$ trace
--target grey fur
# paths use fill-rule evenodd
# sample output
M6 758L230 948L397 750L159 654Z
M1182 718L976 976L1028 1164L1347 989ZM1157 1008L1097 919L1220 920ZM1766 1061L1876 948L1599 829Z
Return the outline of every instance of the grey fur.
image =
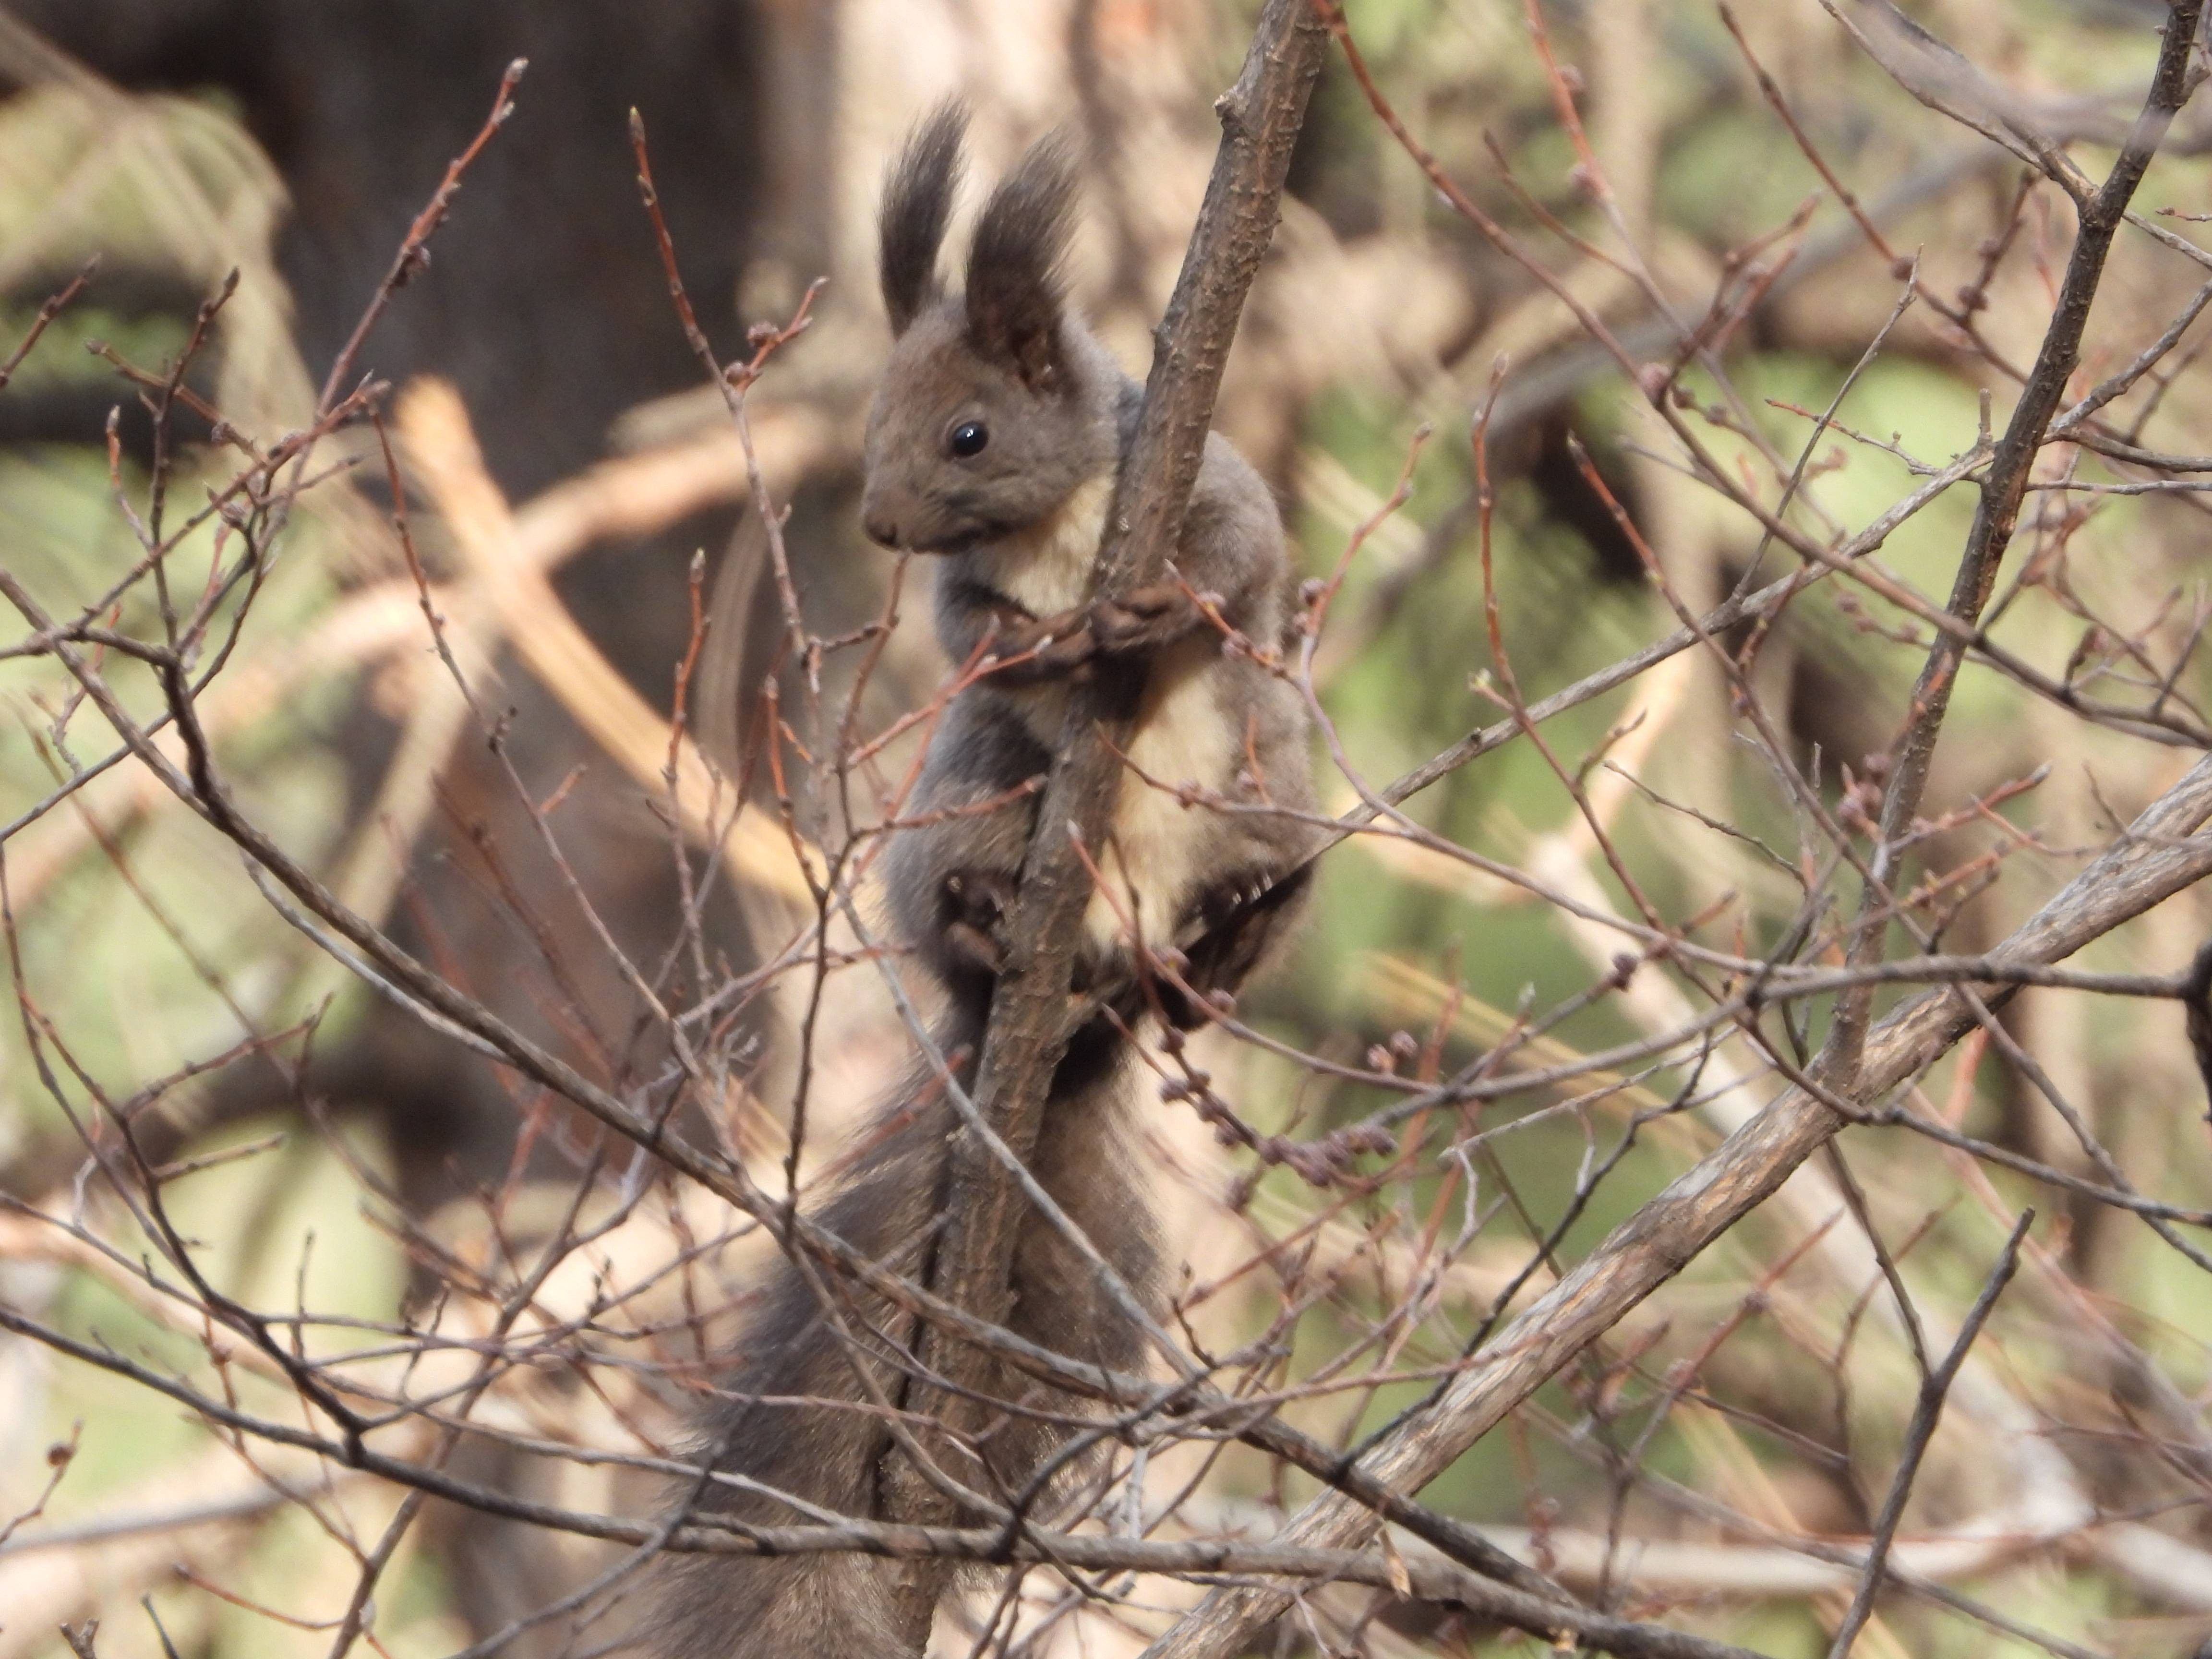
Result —
M1060 266L1073 234L1075 178L1072 147L1063 136L1055 133L1031 147L1018 167L993 192L976 223L968 268L965 301L970 342L978 353L1016 372L1031 389L1046 385L1059 366L1064 307Z
M878 216L881 289L895 334L903 332L914 318L939 293L938 259L962 167L961 149L968 120L967 108L956 100L943 104L914 130L888 177Z
M869 1349L858 1362L822 1313L805 1279L784 1263L772 1277L702 1424L695 1455L822 1509L864 1517L872 1514L878 1468L891 1442L879 1419L858 1409L756 1403L758 1396L865 1402L854 1365L866 1363L887 1398L898 1400L905 1379L891 1346L912 1343L911 1323L875 1297L836 1288L844 1323ZM785 1559L697 1555L669 1558L656 1608L659 1651L689 1659L884 1659L901 1651L890 1622L892 1563L866 1556L823 1554ZM1129 1189L1127 1056L1087 1057L1047 1125L1032 1165L1129 1285L1151 1296L1160 1275L1150 1218L1121 1210L1118 1196ZM944 1097L917 1077L897 1106L872 1126L852 1171L816 1216L822 1225L878 1259L913 1272L923 1262L940 1212L945 1144L957 1121ZM1032 1217L1018 1239L1010 1326L1019 1334L1097 1363L1127 1370L1140 1359L1138 1336L1113 1315L1094 1273L1054 1228ZM1048 1422L1015 1416L988 1437L989 1474L951 1464L984 1487L1018 1491L1060 1438ZM802 1524L818 1518L762 1495L712 1486L696 1509L763 1524ZM986 1385L1026 1410L1066 1415L1084 1407L1008 1371ZM957 1018L941 1036L972 1045L976 1031Z
M1213 775L1179 779L1251 811L1165 810L1144 820L1176 878L1150 890L1146 936L1183 948L1194 988L1235 990L1297 906L1311 847L1309 723L1300 694L1222 637L1169 585L1103 606L1091 592L1105 495L1133 428L1141 393L1065 305L1059 281L1073 179L1064 149L1054 140L1031 152L985 210L966 297L933 297L905 318L870 415L862 514L870 535L886 544L939 555L938 632L956 662L989 647L1023 664L968 686L944 711L907 815L927 820L896 836L883 855L894 929L945 983L951 1009L937 1040L969 1075L988 1017L1002 925L1035 823L1034 794L987 812L953 811L1001 795L1048 769L1067 679L1112 658L1134 683L1138 747L1156 722L1195 721ZM788 1262L779 1264L700 1432L698 1458L842 1515L872 1516L888 1432L860 1403L860 1364L897 1401L908 1380L896 1353L913 1335L887 1307L840 1284L831 1292L867 1352L848 1348ZM673 1562L663 1582L659 1650L672 1659L874 1659L896 1653L890 1564L857 1554L787 1560L720 1555ZM1162 1288L1153 1220L1131 1157L1143 1072L1103 1012L1072 1043L1049 1092L1032 1170L1128 1285L1155 1308ZM1273 494L1224 439L1210 436L1174 561L1179 577L1255 648L1291 641L1292 568ZM943 1211L954 1115L920 1074L880 1116L818 1219L873 1256L921 1272ZM1034 1216L1018 1237L1009 1328L1036 1344L1123 1369L1143 1364L1145 1344L1075 1249ZM988 1471L954 1467L985 1488L1017 1492L1066 1438L1066 1419L1090 1408L1009 1373L999 1397L1018 1405L983 1437ZM889 237L929 229L931 193L958 165L942 150L943 111L910 143L884 205L886 291L912 277L912 245L892 258ZM1121 940L1091 936L1076 978L1133 1026L1158 1003L1177 1024L1200 1024L1204 1010L1142 983ZM805 1520L789 1504L714 1486L702 1506L759 1522ZM988 429L979 452L956 454L951 435L969 422ZM1133 775L1123 781L1122 808L1164 800ZM760 1395L821 1401L806 1406L755 1404Z

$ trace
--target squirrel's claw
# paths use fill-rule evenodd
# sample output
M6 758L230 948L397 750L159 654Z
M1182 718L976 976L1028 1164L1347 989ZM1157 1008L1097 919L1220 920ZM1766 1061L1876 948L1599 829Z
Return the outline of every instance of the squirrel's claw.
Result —
M1002 872L965 868L946 875L943 888L944 925L940 937L946 956L960 964L994 977L1003 968L1006 957L1006 924L1016 887L1014 878Z
M994 679L1008 685L1026 685L1065 678L1080 672L1097 653L1087 612L1077 611L1020 623L1002 629L993 641L982 665Z
M1097 600L1089 610L1089 629L1099 651L1110 655L1170 644L1194 630L1203 620L1202 614L1180 584L1163 582L1136 589L1118 600Z

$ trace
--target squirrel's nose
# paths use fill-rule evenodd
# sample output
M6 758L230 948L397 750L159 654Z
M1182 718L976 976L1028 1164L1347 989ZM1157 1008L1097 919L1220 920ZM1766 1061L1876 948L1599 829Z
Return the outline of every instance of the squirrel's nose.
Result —
M896 517L879 507L864 512L863 525L865 532L873 542L886 548L896 548L900 544L900 529Z

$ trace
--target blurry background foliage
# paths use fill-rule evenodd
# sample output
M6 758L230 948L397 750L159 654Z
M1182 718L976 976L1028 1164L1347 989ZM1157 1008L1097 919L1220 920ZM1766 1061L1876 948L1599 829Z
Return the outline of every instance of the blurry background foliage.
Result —
M1493 558L1513 672L1531 696L1563 685L1674 626L1570 457L1577 434L1688 594L1709 602L1744 574L1756 529L1709 502L1676 473L1637 390L1601 364L1577 371L1570 317L1450 214L1374 120L1341 63L1332 63L1294 176L1284 240L1222 414L1281 490L1310 574L1332 568L1431 422L1407 501L1367 542L1331 612L1351 647L1323 646L1326 704L1345 751L1370 782L1387 781L1500 713L1485 633L1468 420L1504 353ZM130 400L85 338L157 368L182 348L192 299L240 272L204 380L210 399L264 440L312 407L321 359L302 362L279 243L288 183L249 126L254 108L197 58L118 60L130 91L0 36L0 344L26 330L40 298L89 253L106 269L0 395L0 557L51 609L88 602L137 556L114 498L98 422ZM896 84L872 31L917 36L897 48L942 82L945 67L984 103L987 149L1010 150L1049 115L1073 28L1170 65L1154 103L1135 102L1129 169L1172 155L1164 201L1141 204L1132 289L1115 289L1109 237L1087 229L1078 288L1140 367L1206 152L1205 99L1239 51L1249 6L1131 0L1018 17L1030 0L918 6L888 30L880 6L843 12L821 210L838 216L781 252L758 226L740 292L789 294L811 249L834 277L823 322L777 362L763 404L819 401L836 441L816 462L797 520L808 592L866 612L887 563L851 532L854 389L879 347L865 219L881 155L930 87ZM1657 279L1693 315L1726 254L1816 198L1796 266L1730 337L1725 362L1739 407L1791 458L1894 303L1897 290L1759 96L1710 7L1671 0L1544 9L1610 178ZM362 1019L364 994L319 960L255 895L226 843L155 794L97 797L98 830L64 806L5 845L22 981L87 1071L116 1096L324 1006L319 1047ZM1542 1012L1601 978L1607 956L1548 908L1469 869L1386 843L1348 846L1328 866L1307 929L1247 1006L1280 1034L1349 1060L1401 1028L1425 1033L1454 979L1465 988L1446 1066L1464 1062L1523 1009ZM251 811L294 853L396 887L403 849L365 815L345 750L364 709L403 718L420 637L361 649L324 648L318 629L353 592L394 577L379 468L309 496L285 529L246 636L275 679L240 704L219 750ZM384 1186L400 1164L391 1121L368 1110L306 1126L280 1105L190 1130L178 1155L202 1157L283 1132L282 1143L179 1182L177 1214L226 1291L257 1306L313 1309L317 1347L371 1344L331 1320L391 1321L410 1283ZM1648 319L1617 275L1549 237L1492 161L1577 232L1606 242L1515 0L1356 0L1346 9L1384 88L1449 170L1619 328ZM1771 775L1741 742L1709 663L1654 708L1644 681L1546 728L1553 752L1576 765L1610 741L1652 791L1696 802L1768 854L1630 791L1612 824L1643 890L1681 917L1733 894L1746 948L1771 946L1800 901L1799 827ZM2020 179L2016 166L1898 90L1810 0L1746 9L1745 28L1800 120L1904 248L1949 293L1972 275ZM1735 1407L1685 1403L1644 1453L1655 1474L1721 1497L1784 1530L1863 1532L1879 1490L1855 1492L1791 1437L1828 1437L1834 1381L1825 1360L1858 1314L1847 1297L1785 1295L1702 1374ZM0 1352L0 1512L21 1508L44 1486L46 1448L79 1447L40 1525L185 1499L228 1455L181 1413L118 1382L12 1344ZM2212 1201L2195 1085L2168 1005L2025 997L2016 1022L2163 1197ZM2048 779L2005 814L2078 847L2171 776L2174 755L2064 720L1970 670L1945 736L1941 800L1950 805L2042 766ZM1875 600L1839 605L1835 584L1791 611L1758 672L1831 799L1898 719L1922 629ZM150 1593L185 1654L249 1656L313 1651L328 1633L294 1628L178 1582L162 1561L120 1550L78 1552L71 1595L24 1589L49 1556L0 1554L0 1656L57 1651L52 1623L97 1609L113 1659L152 1650L132 1601ZM2001 1173L1998 1192L2046 1210L2039 1236L2185 1394L2212 1386L2208 1301L2195 1268L2143 1231ZM2136 88L2161 9L2123 0L1942 1L1917 9L1987 71L2037 97ZM1607 1454L1582 1423L1588 1372L1549 1389L1431 1489L1455 1513L1504 1523L1603 1525ZM2175 498L2068 499L2087 514L2061 559L2097 613L2173 640L2205 594L2201 510ZM2009 1615L2114 1654L2182 1651L2212 1605L2177 1604L2087 1551L2000 1565L1961 1587ZM2002 1234L1949 1165L1902 1135L1851 1142L1850 1155L1917 1283L1963 1307ZM1973 443L1985 376L1920 308L1857 380L1837 419L1938 465ZM1412 809L1443 837L1508 863L1564 843L1618 906L1624 896L1578 836L1577 808L1527 743L1455 773ZM77 1334L179 1371L204 1369L197 1343L81 1263L0 1247L0 1292ZM203 1564L224 1587L307 1620L343 1603L344 1554L294 1512L231 1534ZM72 765L97 757L89 717L57 744L67 678L51 662L0 662L0 817L35 802ZM1621 1097L1491 1143L1481 1191L1548 1224L1626 1121ZM74 1144L12 1021L0 1024L0 1156L26 1202L66 1201ZM2056 194L2039 188L1981 316L2002 349L2025 361L2072 228ZM434 1654L482 1634L437 1548L409 1547L376 1596L380 1647ZM1570 1261L1718 1137L1694 1116L1646 1129L1559 1247ZM2132 352L2178 308L2179 274L2124 238L2091 327L2093 368ZM1863 526L1917 482L1897 457L1836 431L1823 438L1806 522ZM1313 1136L1385 1103L1375 1092L1251 1059L1241 1106L1261 1130ZM1693 1266L1658 1316L1703 1329L1796 1237L1762 1218ZM2000 1364L2052 1416L2098 1414L2069 1380L2067 1328L2023 1292ZM1894 1342L1869 1335L1852 1350L1852 1451L1885 1468L1913 1382ZM1715 1598L1702 1626L1778 1656L1825 1650L1823 1615L1807 1599ZM1944 592L1972 508L1957 489L1888 542L1881 558L1923 592ZM2023 851L1954 926L1952 949L1996 939L2075 866ZM1996 637L2056 672L2081 640L2062 584L2029 589L2002 616ZM1966 1127L2051 1157L2057 1143L2008 1068L1993 1059L1973 1081ZM2087 965L2164 968L2180 961L2208 927L2194 897L2122 931ZM1884 1652L2033 1651L1920 1607L1902 1617ZM1308 1321L1289 1369L1323 1364L1382 1304L1349 1280L1336 1311ZM2185 450L2211 426L2212 380L2180 375L2145 441ZM2171 155L2155 163L2140 202L2212 209L2212 160ZM633 198L556 194L578 239L646 236ZM679 442L709 417L680 368L634 401ZM1318 1196L1290 1170L1265 1173L1253 1214L1285 1230ZM1574 1050L1638 1035L1626 1008L1608 1001L1550 1035ZM1372 1426L1425 1385L1324 1402L1315 1427ZM527 161L471 182L456 224L512 210ZM1987 1498L1970 1472L1928 1484L1916 1525L1972 1513ZM1509 1218L1468 1248L1493 1289L1526 1250ZM171 486L174 512L234 458L195 443ZM927 641L909 628L886 697L931 683ZM520 313L471 342L484 356L542 349ZM143 507L143 422L125 419L122 492ZM673 335L650 281L589 303L642 313ZM726 350L738 338L735 294L702 293L702 312ZM1969 827L1917 866L1958 860L2000 837ZM1537 1091L1482 1117L1491 1129L1565 1097ZM1643 1496L1632 1523L1704 1536ZM1388 1189L1418 1218L1436 1200L1433 1177ZM443 155L465 142L473 117L412 141ZM755 87L754 132L795 117ZM132 668L115 666L134 708L159 698ZM374 264L321 309L368 299ZM1449 1357L1425 1324L1408 1365ZM1657 1099L1691 1079L1665 1070L1638 1080ZM389 1496L354 1493L367 1537ZM250 1376L240 1387L281 1415L278 1392ZM1715 434L1721 453L1759 465L1750 444ZM122 625L158 623L132 589ZM2212 692L2202 655L2177 688ZM1684 376L1699 402L1722 394L1701 370ZM475 110L491 89L471 80L455 104Z

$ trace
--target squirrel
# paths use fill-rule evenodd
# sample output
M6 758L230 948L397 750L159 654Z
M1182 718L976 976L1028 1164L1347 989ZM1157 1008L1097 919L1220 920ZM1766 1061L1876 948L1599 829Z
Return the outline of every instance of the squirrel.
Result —
M1064 139L1040 140L988 198L975 228L962 295L944 292L937 264L962 167L965 110L950 103L918 125L889 174L880 211L881 289L896 339L867 421L861 518L868 537L886 547L938 556L934 619L949 657L983 667L940 714L907 816L882 853L891 923L945 989L947 1008L933 1036L963 1089L972 1082L1037 799L1019 787L1049 770L1073 679L1107 671L1133 678L1134 723L1074 976L1096 1011L1072 1041L1048 1091L1030 1171L1144 1305L1162 1305L1161 1248L1133 1158L1140 1067L1132 1042L1148 1027L1203 1024L1218 994L1235 992L1298 907L1314 842L1309 720L1301 694L1255 656L1293 637L1295 582L1279 513L1269 487L1223 438L1210 434L1167 580L1111 603L1093 593L1106 511L1143 396L1070 308L1060 269L1073 227L1075 167ZM877 1402L904 1398L913 1322L877 1297L781 1260L701 1425L696 1459L722 1476L686 1488L692 1510L769 1526L872 1516L890 1435ZM865 1553L782 1557L717 1554L672 1558L656 1613L666 1659L871 1659L902 1650L891 1620L895 1563ZM885 1266L920 1276L941 1214L957 1118L929 1071L920 1068L883 1113L816 1219ZM1079 1253L1041 1215L1029 1217L1017 1238L1008 1328L1034 1343L1111 1369L1141 1367L1145 1342ZM1006 1370L993 1394L1008 1406L969 1455L929 1443L957 1480L1005 1499L1022 1492L1091 1412L1088 1403ZM1171 947L1185 992L1141 975L1125 915L1152 948ZM1063 1497L1082 1466L1051 1483Z

